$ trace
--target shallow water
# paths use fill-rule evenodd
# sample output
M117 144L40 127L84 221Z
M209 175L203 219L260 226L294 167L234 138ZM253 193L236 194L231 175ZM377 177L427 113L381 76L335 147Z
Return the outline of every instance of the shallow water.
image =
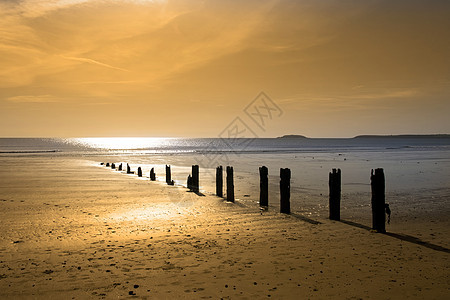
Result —
M342 172L342 216L359 217L370 215L370 173L373 168L384 168L386 180L386 201L390 203L395 213L401 213L403 209L414 207L419 211L434 214L450 212L449 196L450 192L450 138L399 138L355 139L241 139L232 140L214 139L98 138L88 139L0 139L0 157L32 157L38 160L57 156L69 159L76 158L95 166L102 162L129 163L135 172L139 165L143 171L144 177L148 177L150 169L154 167L159 181L165 181L165 164L172 164L172 177L178 185L185 185L192 164L200 165L200 185L203 193L215 193L215 166L220 165L234 167L235 177L235 196L241 203L257 206L259 199L259 179L258 168L263 165L269 167L269 196L270 206L277 208L279 199L279 168L290 168L292 173L291 184L291 204L293 210L312 216L326 217L328 206L328 173L334 168L340 168Z

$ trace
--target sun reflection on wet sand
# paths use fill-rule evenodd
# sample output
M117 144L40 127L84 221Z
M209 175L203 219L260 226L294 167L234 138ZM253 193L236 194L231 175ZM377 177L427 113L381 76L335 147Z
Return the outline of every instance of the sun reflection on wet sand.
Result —
M132 208L114 212L107 217L108 219L120 222L123 221L144 221L146 222L154 220L159 220L170 219L178 216L181 217L183 212L180 209L180 207L175 207L167 203L162 204L164 205L153 205L150 207Z

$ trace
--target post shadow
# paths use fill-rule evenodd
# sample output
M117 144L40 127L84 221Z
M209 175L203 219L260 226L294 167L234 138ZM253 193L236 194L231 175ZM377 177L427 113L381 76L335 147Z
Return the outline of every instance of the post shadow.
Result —
M428 248L434 250L447 253L450 253L450 249L431 243L423 241L420 239L416 237L410 235L394 233L390 232L385 232L381 234L383 234L404 241L408 242ZM358 223L352 221L346 220L341 219L339 222L355 227L363 229L369 231L373 230L372 229L371 227Z

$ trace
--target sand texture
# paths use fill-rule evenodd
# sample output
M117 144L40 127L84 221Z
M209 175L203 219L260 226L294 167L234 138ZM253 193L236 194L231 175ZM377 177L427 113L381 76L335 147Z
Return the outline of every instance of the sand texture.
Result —
M368 224L330 221L325 218L309 219L299 214L283 215L272 209L263 212L238 202L231 204L209 193L199 196L180 186L168 186L161 181L153 182L94 165L87 160L59 157L2 157L0 167L0 299L118 299L129 298L152 299L308 299L447 299L450 293L449 220L441 220L430 230L424 222L403 224L409 232L396 231L389 234L370 233ZM428 233L427 237L413 235L414 232Z

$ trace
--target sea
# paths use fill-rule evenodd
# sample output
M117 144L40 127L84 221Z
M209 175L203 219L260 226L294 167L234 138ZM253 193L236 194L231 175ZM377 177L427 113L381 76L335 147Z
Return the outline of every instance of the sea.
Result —
M132 169L143 168L144 180L148 180L150 168L154 168L159 181L165 181L165 165L171 165L172 177L177 185L184 186L192 165L199 165L201 193L214 195L216 167L220 165L234 167L236 201L249 206L257 206L259 199L259 167L267 166L269 170L269 206L277 210L279 199L279 176L280 168L291 168L291 206L294 211L311 217L326 216L328 207L328 176L332 169L342 169L342 197L341 204L344 215L366 214L370 209L370 174L373 169L383 168L386 180L386 199L400 214L402 206L415 206L420 213L450 212L450 135L410 136L361 136L353 138L312 138L296 137L247 139L247 138L226 139L218 138L129 138L0 138L0 167L2 157L23 157L39 159L55 158L80 160L91 166L101 167L101 163L128 163Z

